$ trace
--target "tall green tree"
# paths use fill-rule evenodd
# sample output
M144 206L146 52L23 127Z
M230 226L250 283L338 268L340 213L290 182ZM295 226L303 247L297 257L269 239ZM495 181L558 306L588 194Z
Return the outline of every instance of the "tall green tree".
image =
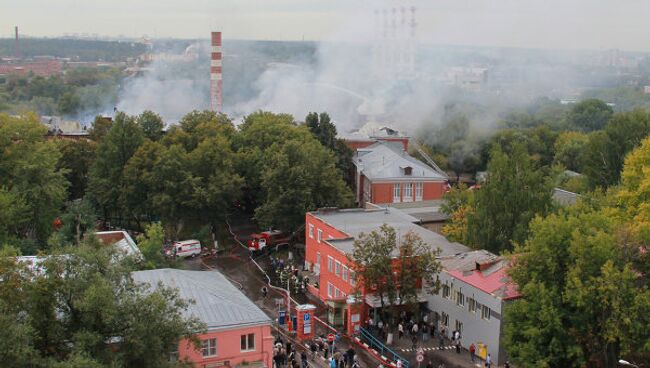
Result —
M119 224L128 213L123 205L124 197L124 191L126 184L124 177L124 169L130 159L144 140L144 134L134 118L120 112L116 116L114 121L109 131L99 144L97 151L97 157L90 170L88 190L96 202L105 219L114 218Z
M511 274L523 297L505 309L506 320L504 342L511 359L520 366L541 367L616 367L619 357L649 357L650 319L644 311L650 306L650 291L639 279L643 277L625 257L628 251L636 249L624 243L618 233L621 224L611 211L598 209L583 205L541 218L536 218L531 224L531 236L525 243L515 249L514 264Z
M385 223L378 229L366 234L362 233L355 239L352 253L347 257L350 261L357 278L355 294L359 297L365 293L374 293L380 300L382 314L386 311L386 304L391 305L395 304L397 297L397 287L395 278L393 276L393 256L397 246L397 237L396 230Z
M153 141L157 141L162 138L163 132L164 124L161 116L149 110L146 110L136 117L136 120L144 134L145 137Z
M521 242L525 240L528 234L528 222L537 215L547 213L551 206L552 180L533 161L523 145L514 143L509 154L504 153L498 145L494 147L491 154L486 181L475 195L474 201L475 211L468 216L468 242L477 249L485 249L497 253L506 250L512 250L512 242Z
M145 233L138 236L137 239L138 246L142 253L145 261L145 268L154 269L168 264L163 256L163 249L165 238L164 228L161 223L150 223L145 228Z
M581 172L582 168L582 164L581 160L584 149L590 138L586 134L578 132L568 131L560 134L554 145L554 162L563 165L566 169L578 172Z
M65 178L65 171L57 168L60 155L54 142L45 140L46 129L33 114L14 118L0 113L0 189L5 202L15 204L24 210L24 213L12 218L18 222L12 225L12 232L22 238L28 238L43 244L52 230L52 222L58 214L66 196L66 190L68 183ZM1 209L10 213L15 213L15 209L11 210Z
M108 133L113 125L113 121L109 118L101 116L96 116L89 131L89 138L96 142L100 142Z
M606 125L613 114L613 109L603 101L598 99L586 99L574 105L568 113L568 122L570 127L578 131L587 132L600 130Z
M352 161L353 151L346 145L344 140L337 138L337 130L335 125L331 120L328 114L324 112L319 114L312 112L306 116L305 123L309 129L319 141L322 145L328 148L335 154L336 160L336 165L344 176L348 186L352 187L354 183L354 179L352 174L353 170L353 165Z
M135 265L130 257L118 257L114 247L105 247L91 237L87 237L81 246L65 248L49 257L35 271L12 257L2 257L0 264L0 277L4 280L0 290L0 323L7 327L0 330L0 341L14 341L14 347L0 345L0 358L5 362L11 361L14 367L66 367L70 366L113 367L170 367L178 365L169 362L169 353L177 348L179 340L205 330L205 326L196 319L183 317L189 302L180 299L176 291L160 287L153 291L146 286L135 284L131 277ZM117 340L116 346L108 341Z
M60 140L58 146L61 156L57 165L58 168L66 170L66 178L70 184L68 191L68 199L72 200L82 198L85 194L87 187L90 168L95 159L97 147L96 141L82 139L80 140Z
M584 167L583 172L588 177L591 188L601 187L603 189L618 183L626 154L635 149L650 132L650 112L639 109L633 111L615 114L610 120L603 131L599 131L592 134L586 147L582 158Z
M345 184L339 171L335 166L335 161L333 154L312 137L301 141L292 140L277 148L271 147L271 152L275 151L269 159L267 168L263 174L262 187L265 198L264 202L255 210L255 215L260 224L266 227L273 227L294 231L304 224L304 212L327 206L344 207L351 206L353 202L353 194Z

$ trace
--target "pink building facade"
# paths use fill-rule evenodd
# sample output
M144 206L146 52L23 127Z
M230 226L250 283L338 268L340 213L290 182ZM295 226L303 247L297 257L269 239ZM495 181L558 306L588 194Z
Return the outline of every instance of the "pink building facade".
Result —
M196 367L205 368L246 366L251 367L272 367L273 347L274 338L272 334L271 319L238 289L229 282L223 275L216 271L191 271L171 269L156 269L158 270L137 271L132 274L135 281L155 287L159 282L168 287L177 288L182 298L194 300L186 312L188 317L192 316L198 318L207 325L207 332L197 336L201 345L197 347L188 340L181 340L177 351L171 353L180 360L189 360Z

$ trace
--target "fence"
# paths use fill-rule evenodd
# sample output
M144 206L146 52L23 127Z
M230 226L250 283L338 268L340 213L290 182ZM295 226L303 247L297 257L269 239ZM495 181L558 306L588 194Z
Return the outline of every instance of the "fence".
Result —
M359 333L360 337L369 345L369 347L375 350L383 357L385 357L390 361L394 362L398 360L398 359L402 361L403 368L409 368L409 360L405 359L395 352L386 346L379 340L373 336L370 332L363 328L359 328Z

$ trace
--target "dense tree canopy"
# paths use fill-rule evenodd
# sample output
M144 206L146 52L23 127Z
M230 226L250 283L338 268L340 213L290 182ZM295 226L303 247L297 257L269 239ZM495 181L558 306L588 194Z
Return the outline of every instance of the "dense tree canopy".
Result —
M32 115L16 117L0 114L0 201L8 207L1 207L0 224L0 240L27 238L35 241L44 242L50 234L52 222L58 214L66 196L67 181L65 177L66 171L56 167L61 155L55 143L45 139L46 128Z
M551 205L552 182L528 155L524 146L516 142L511 147L509 154L504 153L498 145L492 151L486 180L475 195L474 204L474 211L470 213L467 221L468 243L474 247L480 249L485 249L498 253L512 248L512 242L521 242L526 239L528 232L528 223L535 215L547 213Z
M603 101L598 99L586 99L574 105L569 112L568 119L569 127L578 131L589 132L602 129L613 115L613 109Z
M197 319L185 319L182 313L188 303L180 299L175 291L163 288L153 291L142 285L135 284L129 275L135 268L131 257L116 257L116 248L102 246L90 235L79 247L66 247L54 252L40 266L33 269L11 257L6 249L0 258L0 321L0 360L11 363L13 367L170 367L178 365L169 362L169 354L176 349L179 340L205 328Z
M524 297L506 309L505 345L512 360L523 366L538 367L616 367L620 357L648 357L650 352L650 320L646 312L650 306L650 293L645 282L639 284L639 278L647 276L638 273L628 257L630 253L639 254L639 247L621 241L619 232L620 224L611 210L599 210L584 206L561 211L544 218L536 218L531 225L531 236L523 245L515 249L515 266L511 273Z

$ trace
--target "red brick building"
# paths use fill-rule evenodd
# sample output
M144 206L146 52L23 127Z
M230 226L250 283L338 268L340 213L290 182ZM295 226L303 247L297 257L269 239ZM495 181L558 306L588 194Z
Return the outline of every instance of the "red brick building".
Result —
M405 149L408 145L408 139L406 143L402 142L378 141L370 145L356 150L353 160L356 170L355 174L356 186L356 199L360 207L364 207L367 203L380 204L411 202L420 202L440 199L448 189L447 174L438 171L409 155Z
M417 233L430 247L441 249L441 256L451 255L469 250L466 246L450 242L443 236L417 225L417 219L391 207L386 209L322 209L306 214L306 248L305 265L314 275L318 283L318 288L311 290L315 295L329 306L328 317L329 323L343 327L349 332L353 332L356 326L366 319L369 312L373 311L381 305L379 298L370 292L362 289L362 300L357 303L349 297L355 291L357 279L347 255L352 252L354 240L361 234L376 230L384 223L394 227L399 234L405 234L410 231ZM423 294L421 300L426 301Z

